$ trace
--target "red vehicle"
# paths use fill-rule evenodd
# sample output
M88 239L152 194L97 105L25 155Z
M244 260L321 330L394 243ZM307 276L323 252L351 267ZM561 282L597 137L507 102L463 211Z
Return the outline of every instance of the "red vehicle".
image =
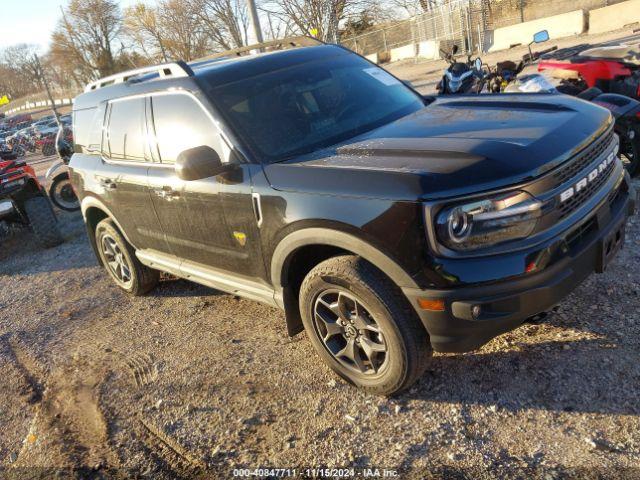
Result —
M616 93L640 100L640 44L632 45L621 45L590 48L584 44L578 46L559 50L543 57L538 66L538 71L551 70L570 70L578 73L582 89L596 87L606 93Z
M36 236L40 245L46 248L56 246L62 242L62 237L57 224L57 220L46 193L38 181L34 169L24 162L6 157L0 157L0 223L4 230L8 230L8 224L18 224L30 227Z
M628 171L633 175L640 173L640 102L640 44L608 46L592 48L585 44L555 51L553 53L544 55L538 65L538 71L547 71L557 78L563 78L562 92L580 96L609 109L616 120L616 132L620 138L620 150L619 155Z

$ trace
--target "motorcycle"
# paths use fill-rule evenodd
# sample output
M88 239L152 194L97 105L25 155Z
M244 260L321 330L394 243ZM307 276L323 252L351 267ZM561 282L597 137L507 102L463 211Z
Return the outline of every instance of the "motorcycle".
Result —
M498 63L493 71L489 67L489 71L485 79L489 92L494 93L501 93L511 82L515 80L525 67L537 61L540 57L553 51L557 50L557 46L541 51L535 52L531 51L531 46L535 43L542 43L548 41L550 37L547 30L543 30L534 34L533 41L528 44L529 53L523 56L521 60L517 63L509 60Z
M68 165L73 153L70 129L61 126L56 136L55 142L55 146L59 159L50 167L45 176L47 180L47 193L53 204L60 209L67 211L76 211L80 209L80 204L71 184Z
M440 52L450 64L441 80L436 87L439 94L459 94L481 93L484 83L484 73L482 67L482 62L479 57L473 62L469 54L466 62L458 62L455 57L458 50L457 45L454 45L450 53L441 49Z

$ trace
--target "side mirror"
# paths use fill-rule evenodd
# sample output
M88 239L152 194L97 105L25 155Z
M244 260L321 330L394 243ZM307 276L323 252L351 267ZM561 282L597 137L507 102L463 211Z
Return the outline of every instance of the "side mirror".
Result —
M482 61L480 58L476 58L474 65L476 71L481 72L482 70Z
M176 159L175 168L176 173L179 178L186 181L197 180L218 175L229 170L233 167L231 164L223 164L217 152L208 146L199 146L181 152Z
M549 40L549 34L547 30L543 30L534 34L533 41L535 43L541 43L545 42Z
M459 48L458 45L454 44L452 48L452 55L458 54L457 53Z

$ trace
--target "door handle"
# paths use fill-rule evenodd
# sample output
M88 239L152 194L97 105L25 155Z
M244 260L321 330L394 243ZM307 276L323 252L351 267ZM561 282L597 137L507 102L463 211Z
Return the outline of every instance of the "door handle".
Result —
M109 178L101 178L100 181L100 185L109 190L113 190L117 188L117 185L115 181Z
M170 201L176 199L180 197L180 192L172 189L171 187L165 186L161 188L163 189L158 189L154 191L157 196L163 199Z

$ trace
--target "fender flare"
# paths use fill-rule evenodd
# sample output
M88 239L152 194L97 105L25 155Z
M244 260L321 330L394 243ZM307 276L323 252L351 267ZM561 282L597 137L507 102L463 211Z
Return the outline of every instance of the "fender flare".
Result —
M57 161L48 169L45 175L45 177L50 183L54 177L62 173L69 173L69 167L65 163L61 161Z
M337 230L325 228L306 228L294 232L283 238L275 249L271 259L271 279L275 289L280 290L286 286L286 278L284 274L288 269L292 254L299 248L310 245L325 245L340 248L352 252L368 261L382 271L397 285L401 288L420 288L410 276L400 265L387 255L369 243L351 234Z
M81 204L81 210L83 218L87 225L87 218L86 213L89 208L97 208L103 211L115 224L120 232L131 245L135 247L131 242L128 236L108 207L101 201L94 197L89 196L82 199Z

